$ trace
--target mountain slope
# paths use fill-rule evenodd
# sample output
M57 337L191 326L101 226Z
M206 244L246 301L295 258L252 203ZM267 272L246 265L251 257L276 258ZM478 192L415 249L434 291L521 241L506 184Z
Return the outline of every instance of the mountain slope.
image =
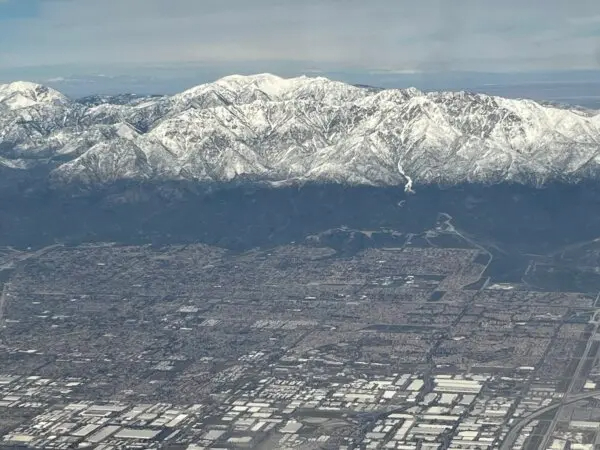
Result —
M0 165L22 170L47 167L54 187L73 184L96 187L122 180L192 180L213 182L230 181L240 177L264 181L309 180L355 184L404 185L411 183L514 182L539 185L553 180L575 182L600 176L600 113L596 112L462 92L423 93L415 89L382 90L353 86L323 78L303 77L284 79L270 74L250 76L233 75L169 97L130 98L126 96L94 98L75 102L53 90L33 83L19 82L0 86Z

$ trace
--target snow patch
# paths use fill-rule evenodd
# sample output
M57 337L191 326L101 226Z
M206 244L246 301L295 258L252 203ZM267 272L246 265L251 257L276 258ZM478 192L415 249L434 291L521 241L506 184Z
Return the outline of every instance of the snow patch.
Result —
M234 75L195 87L171 97L147 98L98 105L72 102L56 91L34 83L18 82L0 86L0 156L15 166L44 165L51 156L73 157L55 170L56 178L66 183L73 180L108 183L123 178L188 179L222 181L243 177L284 184L294 180L314 180L353 184L402 185L407 193L412 193L415 183L459 183L467 181L486 182L566 179L576 181L600 173L600 115L540 104L529 100L510 100L481 94L443 92L423 93L413 88L401 90L381 90L353 86L321 77L283 78L269 73L249 76Z

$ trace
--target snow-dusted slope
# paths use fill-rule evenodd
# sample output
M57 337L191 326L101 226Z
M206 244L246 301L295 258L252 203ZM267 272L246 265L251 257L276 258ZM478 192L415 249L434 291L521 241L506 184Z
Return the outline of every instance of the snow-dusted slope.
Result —
M101 99L74 103L55 90L31 83L19 82L0 86L0 164L16 168L52 165L51 181L60 184L78 183L94 186L122 180L183 179L206 181L228 181L241 177L265 181L314 180L361 184L404 185L408 182L423 183L499 182L506 181L540 184L550 180L576 181L600 176L600 113L538 104L528 100L513 100L468 93L422 93L415 89L385 90L361 88L322 78L300 77L286 80L270 74L251 76L233 75L169 97Z
M12 109L16 109L28 107L40 104L61 104L68 103L68 99L58 91L38 84L20 81L7 84L0 84L0 102Z

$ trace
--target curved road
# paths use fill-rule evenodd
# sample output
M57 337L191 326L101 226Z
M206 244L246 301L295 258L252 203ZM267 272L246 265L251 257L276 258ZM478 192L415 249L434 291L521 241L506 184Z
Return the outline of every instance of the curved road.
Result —
M600 391L594 391L583 394L579 394L570 398L566 398L562 401L554 404L549 405L534 412L529 415L524 417L517 423L511 429L500 447L500 450L510 450L513 446L523 428L538 417L539 417L548 412L563 406L574 403L587 398L596 397L600 397Z

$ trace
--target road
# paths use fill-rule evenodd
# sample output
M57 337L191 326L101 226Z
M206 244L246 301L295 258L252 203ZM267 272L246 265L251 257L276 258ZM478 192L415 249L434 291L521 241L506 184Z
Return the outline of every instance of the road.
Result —
M522 429L534 420L544 414L560 407L564 406L589 398L595 398L600 397L600 391L587 392L589 393L580 394L568 398L564 397L560 403L549 405L534 412L524 417L512 427L502 444L499 450L511 450Z
M29 259L42 256L44 254L56 248L63 247L63 244L53 244L55 245L48 246L32 252L20 252L8 262L3 265L0 265L0 271L14 269L15 265L23 262ZM4 316L5 307L7 302L8 294L8 287L10 283L7 281L3 286L2 292L0 295L0 327L1 327Z
M0 327L2 326L2 322L4 313L5 306L7 299L8 283L5 283L3 287L2 292L0 295Z
M581 377L581 373L587 359L595 337L598 330L598 323L594 323L594 328L589 338L585 349L580 359L574 374L561 403L560 406L564 406L564 401L572 392L577 382ZM552 436L554 430L558 421L558 414L556 414L546 432L540 446L541 449L546 449Z
M16 264L20 263L32 258L39 257L48 252L56 248L63 247L63 244L54 244L35 251L29 252L19 252L9 259L9 261L0 266L0 270L9 270L14 268Z
M549 405L534 412L524 417L512 427L501 446L499 450L511 450L519 435L522 429L537 418L545 414L546 413L558 408L564 406L589 398L595 398L600 397L600 391L594 391L566 398L566 397L559 403Z

